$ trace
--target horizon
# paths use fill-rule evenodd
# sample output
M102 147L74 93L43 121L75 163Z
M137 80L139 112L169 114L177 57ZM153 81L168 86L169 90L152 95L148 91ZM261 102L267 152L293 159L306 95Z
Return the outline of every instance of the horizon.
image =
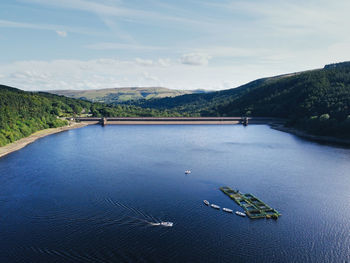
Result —
M106 88L102 87L101 88L83 89L60 89L40 90L30 90L23 88L24 91L42 92L65 91L97 91L102 90L129 89L166 89L170 90L189 91L196 91L213 92L223 90L234 89L248 84L257 80L264 79L272 78L291 75L296 74L300 74L306 72L323 69L325 66L329 65L346 63L350 62L350 61L342 61L340 62L330 63L326 64L322 67L310 69L307 69L303 71L299 71L279 74L280 75L267 76L255 79L249 81L239 85L240 86L231 87L218 90L201 88L193 89L170 88L169 87L161 86L130 86L110 87ZM15 88L22 89L17 87L0 83L0 85L8 86L12 88Z
M350 60L350 37L345 34L350 20L347 14L350 3L344 0L333 3L313 0L309 2L284 0L276 3L272 0L262 2L255 0L250 2L229 0L216 3L205 0L178 1L174 3L156 0L142 1L103 0L99 1L73 0L63 0L59 2L52 0L4 0L0 5L0 45L3 52L0 61L0 83L28 91L73 90L83 90L137 87L160 87L182 90L191 90L202 89L211 91L235 88L257 79L321 68L327 64Z

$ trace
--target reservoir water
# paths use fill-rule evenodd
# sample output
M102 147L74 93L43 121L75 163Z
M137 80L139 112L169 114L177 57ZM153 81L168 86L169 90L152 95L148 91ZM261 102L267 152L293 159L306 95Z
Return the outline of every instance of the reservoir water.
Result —
M274 130L264 125L252 125L245 127L238 125L176 125L112 126L91 126L45 137L21 150L0 159L0 262L350 262L350 150L310 142L289 134ZM203 204L203 199L235 211L242 209L217 189L224 184L245 193L252 193L283 214L278 220L252 220L212 209ZM174 221L173 227L154 226L149 222ZM183 174L188 168L193 172L188 175Z

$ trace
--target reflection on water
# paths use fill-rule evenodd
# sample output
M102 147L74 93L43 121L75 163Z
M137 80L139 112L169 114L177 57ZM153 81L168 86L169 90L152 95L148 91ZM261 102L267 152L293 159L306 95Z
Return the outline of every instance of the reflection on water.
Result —
M273 130L264 125L236 126L165 126L92 126L46 137L19 151L0 159L0 262L200 262L218 262L222 261L243 262L346 262L350 260L349 210L350 190L350 150L328 146L306 141L289 134ZM253 193L284 215L278 220L252 220L206 207L203 203L204 199L235 211L241 209L217 189L224 184L248 193ZM174 222L173 227L160 227L162 222ZM192 174L185 175L184 170L191 168Z

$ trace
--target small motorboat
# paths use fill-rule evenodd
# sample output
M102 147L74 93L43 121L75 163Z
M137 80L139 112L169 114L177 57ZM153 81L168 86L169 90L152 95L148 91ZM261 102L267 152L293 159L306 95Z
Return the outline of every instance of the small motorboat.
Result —
M191 174L191 170L185 170L185 174Z
M223 208L222 210L229 213L233 213L233 210L227 208Z
M220 210L220 206L213 204L210 205L210 206L215 209L216 209Z
M163 222L163 220L160 224L161 226L168 227L172 227L173 226L173 222Z
M203 199L204 204L208 206L209 206L210 203L208 202L210 201L204 200Z
M164 221L160 222L150 222L151 225L156 226L173 227L171 226L173 226L173 222L167 222Z
M244 212L236 211L235 214L240 216L245 217L246 215Z

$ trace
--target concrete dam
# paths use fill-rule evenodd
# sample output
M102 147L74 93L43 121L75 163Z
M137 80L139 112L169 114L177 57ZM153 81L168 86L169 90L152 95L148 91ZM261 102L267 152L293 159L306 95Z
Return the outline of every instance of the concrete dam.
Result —
M96 124L107 125L155 125L159 124L163 125L166 124L170 125L199 124L213 124L218 125L231 124L240 124L244 125L253 124L274 124L278 123L282 124L286 122L284 119L265 117L101 117L76 117L74 120L82 122L91 122Z

